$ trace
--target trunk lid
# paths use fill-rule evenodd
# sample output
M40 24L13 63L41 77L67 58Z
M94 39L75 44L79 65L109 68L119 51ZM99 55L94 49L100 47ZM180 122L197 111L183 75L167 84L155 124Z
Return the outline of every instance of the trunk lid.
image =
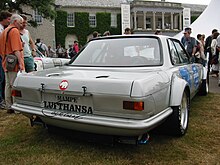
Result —
M133 88L143 88L139 85L144 81L145 82L149 80L149 89L153 86L152 81L161 81L162 77L156 72L148 71L135 71L123 69L119 70L115 70L109 69L111 70L89 69L81 69L75 68L57 67L59 68L54 68L27 74L22 74L19 76L17 78L14 85L21 88L28 88L41 89L42 85L45 90L61 91L63 86L65 88L64 92L76 92L83 93L86 87L86 92L91 93L121 95L131 96L133 84L138 84ZM136 96L141 95L136 92L135 93ZM134 83L135 80L138 83ZM146 91L144 95L147 95ZM141 89L139 90L141 93Z

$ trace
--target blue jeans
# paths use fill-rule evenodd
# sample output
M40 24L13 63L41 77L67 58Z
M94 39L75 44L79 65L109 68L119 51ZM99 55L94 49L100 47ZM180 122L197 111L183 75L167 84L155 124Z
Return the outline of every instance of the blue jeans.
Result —
M5 76L4 71L2 67L2 59L0 56L0 102L4 99L4 95L5 83Z

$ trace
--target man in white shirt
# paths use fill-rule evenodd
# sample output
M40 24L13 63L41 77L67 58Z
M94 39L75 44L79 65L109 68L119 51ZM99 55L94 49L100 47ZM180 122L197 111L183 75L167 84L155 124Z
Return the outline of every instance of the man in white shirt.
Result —
M2 59L0 55L0 109L4 109L4 96L5 82L5 78L4 71L2 67ZM7 27L10 23L10 19L12 14L6 11L2 11L0 14L0 36L3 31L4 31L5 27Z
M34 71L34 58L32 58L36 56L36 52L35 43L33 41L29 32L26 28L27 24L27 17L23 15L22 14L23 21L23 25L20 30L20 34L22 34L21 37L22 40L24 45L23 49L24 57L25 71L28 73Z
M42 54L47 57L49 53L48 52L48 47L41 41L42 40L38 38L37 40L36 38L36 43L35 43L37 50L37 57L41 57L42 55Z

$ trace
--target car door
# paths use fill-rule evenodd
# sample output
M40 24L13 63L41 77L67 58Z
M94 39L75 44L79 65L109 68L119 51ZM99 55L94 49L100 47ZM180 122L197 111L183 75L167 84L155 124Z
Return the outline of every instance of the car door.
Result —
M192 95L194 95L196 91L199 87L199 82L200 84L202 76L201 74L199 65L195 63L191 63L189 59L189 57L179 40L171 39L168 42L169 44L171 59L173 65L177 68L178 68L177 71L179 73L180 77L187 81L190 87L191 96Z

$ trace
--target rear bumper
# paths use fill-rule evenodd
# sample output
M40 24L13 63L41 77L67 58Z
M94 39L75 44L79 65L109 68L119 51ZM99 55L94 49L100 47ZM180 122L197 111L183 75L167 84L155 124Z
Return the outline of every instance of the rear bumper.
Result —
M144 134L158 125L165 119L173 112L172 108L168 108L164 110L158 114L149 118L142 120L133 119L129 119L113 117L102 116L83 114L77 114L61 112L54 112L37 107L30 106L18 104L14 103L12 107L15 110L20 112L26 116L30 117L34 115L40 117L42 121L47 124L59 127L86 132L102 134L110 135L129 136L134 136Z

